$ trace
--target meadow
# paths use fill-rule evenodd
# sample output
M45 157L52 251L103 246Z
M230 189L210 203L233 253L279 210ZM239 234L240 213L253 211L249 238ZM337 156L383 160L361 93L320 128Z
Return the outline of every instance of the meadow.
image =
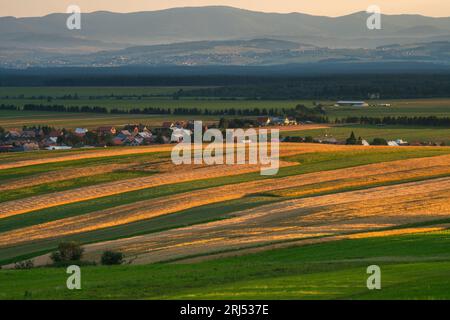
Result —
M450 244L450 235L448 231L435 232L362 239L345 240L287 248L196 263L170 263L146 265L133 265L109 267L82 267L82 290L66 290L65 283L67 275L64 268L42 268L31 270L0 270L0 299L209 299L450 299L448 272L450 265L450 257L447 249ZM365 286L367 277L366 268L372 264L379 265L382 271L382 290L369 291Z

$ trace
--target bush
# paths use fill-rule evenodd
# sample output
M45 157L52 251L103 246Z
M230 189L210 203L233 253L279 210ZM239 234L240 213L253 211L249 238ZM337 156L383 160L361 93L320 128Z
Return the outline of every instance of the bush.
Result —
M101 258L101 264L104 265L119 265L123 263L124 255L120 252L108 251L104 251Z
M34 267L34 262L31 260L25 260L27 261L16 262L14 268L17 269L30 269Z
M372 145L386 145L388 144L386 140L382 138L375 138L372 143Z
M84 250L77 242L63 242L58 245L58 251L54 252L51 254L51 258L55 263L62 262L73 261L77 261L81 260Z

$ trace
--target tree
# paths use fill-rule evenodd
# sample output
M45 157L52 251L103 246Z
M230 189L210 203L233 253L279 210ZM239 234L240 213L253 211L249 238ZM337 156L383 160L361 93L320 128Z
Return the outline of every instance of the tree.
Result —
M84 250L79 243L71 241L72 242L61 242L58 246L58 251L54 252L51 254L51 258L55 263L60 262L76 261L80 261L82 257Z
M101 260L102 265L119 265L123 263L124 255L120 252L109 251L105 251L102 255Z
M357 140L355 135L353 131L352 130L350 137L346 140L346 144L349 145L355 145L357 144Z
M385 139L381 138L374 138L373 143L372 141L372 145L387 145L387 141Z

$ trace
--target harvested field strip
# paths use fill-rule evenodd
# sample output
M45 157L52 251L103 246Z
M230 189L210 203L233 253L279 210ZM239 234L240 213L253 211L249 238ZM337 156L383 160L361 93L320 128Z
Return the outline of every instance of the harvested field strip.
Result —
M130 164L112 164L107 166L94 166L82 168L65 169L46 173L44 174L39 174L29 177L18 179L10 180L0 185L0 192L39 185L42 184L84 177L105 173L109 173L118 170L122 170L130 167Z
M84 159L118 156L122 155L141 154L145 153L166 152L170 151L172 146L168 145L166 146L158 146L123 148L103 149L88 152L84 152L67 155L63 155L55 157L49 157L37 159L33 159L21 161L17 161L5 163L0 164L0 170L35 165L50 163L70 161Z
M146 153L148 154L126 155L107 157L103 157L86 159L74 160L62 162L51 163L22 167L0 170L0 183L7 184L14 180L29 178L39 174L47 174L51 172L79 168L79 169L92 166L105 166L123 164L157 163L164 161L170 161L170 155L167 153Z
M301 187L287 188L275 191L262 193L261 195L267 196L288 197L302 197L316 194L329 193L338 190L342 190L346 189L350 190L362 187L370 187L386 185L392 183L398 183L400 180L402 183L424 179L445 177L450 175L450 167L447 165L443 165L417 169L407 170L395 172L388 172L382 175L378 173L374 174L370 173L364 177L359 177L334 180L306 185Z
M148 177L139 178L85 187L81 189L76 189L39 196L31 197L21 200L5 202L0 210L0 218L3 218L36 210L82 201L133 191L165 185L196 180L210 179L223 176L238 175L251 172L259 171L260 167L256 165L234 165L232 166L225 165L221 166L197 167L194 166L188 167L192 170L177 172L177 171L155 175ZM283 162L279 164L283 166L293 165L293 163Z
M423 182L419 182L332 195L287 201L238 212L235 218L147 235L95 244L86 246L88 256L97 257L104 249L123 251L129 257L133 257L135 263L148 263L167 260L192 255L205 254L224 250L244 248L248 246L262 245L282 241L323 236L341 235L347 233L374 231L388 227L398 226L408 223L434 220L450 217L450 208L448 201L450 194L450 177Z
M450 173L450 167L442 164L448 163L450 156L442 156L432 158L404 160L393 162L389 164L383 163L326 172L321 172L283 178L265 180L263 184L259 181L255 181L200 190L158 199L146 200L134 203L70 218L63 219L13 231L0 234L0 247L41 239L62 236L101 229L151 218L191 208L240 198L247 195L299 186L307 186L326 181L334 181L337 190L342 182L344 187L348 187L348 179L362 178L361 184L391 182L411 178L425 177L435 174ZM384 172L384 176L379 176L380 172ZM355 181L351 181L351 185L355 185Z
M15 201L28 197L54 193L55 192L62 192L66 190L77 189L90 186L93 186L105 183L125 181L142 177L147 177L156 173L149 171L126 170L122 171L118 171L93 175L72 179L37 185L29 187L0 192L0 204L8 202Z

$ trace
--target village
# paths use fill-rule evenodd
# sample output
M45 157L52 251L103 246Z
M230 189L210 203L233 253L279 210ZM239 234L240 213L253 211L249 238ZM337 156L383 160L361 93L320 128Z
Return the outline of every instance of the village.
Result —
M152 127L142 124L128 124L121 126L101 126L94 129L81 128L69 129L60 129L47 126L35 126L31 127L25 126L20 129L0 129L0 152L17 152L41 150L69 150L75 148L89 148L126 146L130 147L146 145L178 143L182 141L184 136L192 135L194 127L194 120L180 121L165 121L159 126ZM254 118L238 119L221 118L219 122L210 122L203 125L203 130L210 128L217 128L223 130L230 128L261 128L265 127L280 128L286 133L280 138L280 142L292 142L334 144L354 144L366 146L373 145L403 146L412 145L435 145L431 143L419 142L409 143L400 138L394 140L376 139L370 143L361 137L357 138L351 135L348 139L337 139L330 135L315 137L307 136L290 136L288 132L306 129L308 125L314 125L313 121L299 121L294 117L281 117L262 116Z
M186 121L164 121L161 126L151 128L142 124L126 124L121 127L111 126L102 126L95 129L77 128L73 130L65 129L59 129L47 126L37 126L29 127L25 126L20 129L11 129L7 130L0 128L0 152L16 152L40 150L68 150L74 148L88 148L114 146L136 146L156 144L168 144L181 142L184 136L192 134L194 127L194 120ZM255 120L246 120L245 127L282 126L293 125L297 125L297 121L291 117L259 117ZM219 124L211 123L209 127L224 129L221 125L224 121L220 121ZM235 121L232 119L227 121L227 126ZM207 130L209 125L204 125L203 130Z

